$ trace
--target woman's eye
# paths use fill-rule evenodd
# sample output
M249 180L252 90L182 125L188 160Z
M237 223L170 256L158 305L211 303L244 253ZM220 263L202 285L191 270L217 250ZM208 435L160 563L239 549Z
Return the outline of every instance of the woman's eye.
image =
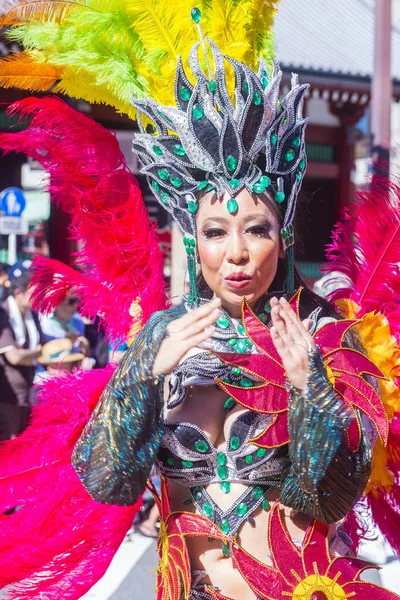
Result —
M203 230L202 232L203 236L207 239L217 238L225 236L226 231L220 228L209 228L211 229Z
M258 237L269 237L270 235L270 227L268 226L251 226L247 231L254 235Z

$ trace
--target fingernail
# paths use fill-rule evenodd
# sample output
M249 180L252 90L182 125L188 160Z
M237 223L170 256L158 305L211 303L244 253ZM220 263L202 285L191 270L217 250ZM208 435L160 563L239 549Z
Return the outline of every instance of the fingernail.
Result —
M271 298L270 301L271 302L278 302L277 296L276 298L275 296Z
M280 300L281 304L286 305L288 304L287 300L283 297L282 296Z

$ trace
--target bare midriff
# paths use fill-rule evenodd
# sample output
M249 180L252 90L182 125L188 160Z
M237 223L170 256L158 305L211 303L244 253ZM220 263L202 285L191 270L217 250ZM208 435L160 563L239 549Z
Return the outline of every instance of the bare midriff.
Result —
M166 421L189 422L201 428L207 435L211 443L219 450L225 450L231 424L238 415L247 410L238 405L228 412L224 407L227 396L223 391L214 385L205 387L198 386L189 388L186 398L182 405L168 411ZM200 583L210 584L217 587L222 595L238 600L253 600L257 597L234 566L230 557L222 556L221 541L196 537L190 538L186 538L192 571L201 570L207 573ZM237 540L246 551L265 564L271 564L268 542L268 513L260 507L252 515L254 523L244 522L239 530ZM207 491L222 510L226 510L246 489L245 485L232 482L230 494L224 494L217 483L207 486ZM285 514L286 525L293 539L302 540L306 529L311 519L305 515L295 514L289 509L282 508ZM193 505L187 506L183 502L188 496L187 488L169 481L171 508L175 511L197 511ZM278 490L273 490L269 497L271 502L279 497Z

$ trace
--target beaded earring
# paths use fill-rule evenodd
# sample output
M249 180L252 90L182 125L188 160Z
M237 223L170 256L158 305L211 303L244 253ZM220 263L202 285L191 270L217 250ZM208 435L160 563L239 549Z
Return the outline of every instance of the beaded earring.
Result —
M193 308L198 307L200 298L197 288L197 284L196 263L196 242L193 237L185 236L183 241L185 246L187 257L188 270L189 276L189 294L187 300L189 305Z

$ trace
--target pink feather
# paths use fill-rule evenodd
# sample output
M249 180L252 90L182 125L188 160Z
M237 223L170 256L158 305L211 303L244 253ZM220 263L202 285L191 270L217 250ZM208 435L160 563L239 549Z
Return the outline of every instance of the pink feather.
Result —
M323 268L324 272L340 271L350 279L350 285L346 288L342 287L331 294L330 299L349 298L361 307L360 316L370 311L378 310L387 316L392 328L393 334L400 338L399 300L400 292L400 183L390 182L387 191L381 187L358 193L352 205L344 213L343 220L337 224L333 232L333 241L327 248L327 262Z
M163 275L163 260L154 226L150 223L138 183L129 170L114 133L105 129L89 117L76 111L58 98L28 98L13 104L9 110L9 114L31 119L28 129L17 133L0 135L0 146L4 153L12 151L22 152L39 161L50 174L49 190L52 200L71 216L70 237L77 241L80 248L75 257L77 272L43 258L37 259L38 272L34 280L34 295L36 306L42 310L52 311L71 286L75 287L81 298L80 310L85 315L93 318L100 313L107 333L113 341L126 339L133 324L143 324L154 311L165 308L166 303ZM141 312L134 317L128 310L134 300L139 300ZM53 284L57 281L54 292L48 286L50 278Z
M43 384L39 393L39 403L35 405L31 424L20 437L2 445L0 456L0 513L17 506L17 510L10 515L0 514L0 588L13 584L7 596L13 600L26 600L40 597L44 600L74 600L79 598L103 575L131 524L141 502L130 508L99 504L90 498L80 482L71 464L72 450L113 371L112 366L102 370L78 372L50 379Z

